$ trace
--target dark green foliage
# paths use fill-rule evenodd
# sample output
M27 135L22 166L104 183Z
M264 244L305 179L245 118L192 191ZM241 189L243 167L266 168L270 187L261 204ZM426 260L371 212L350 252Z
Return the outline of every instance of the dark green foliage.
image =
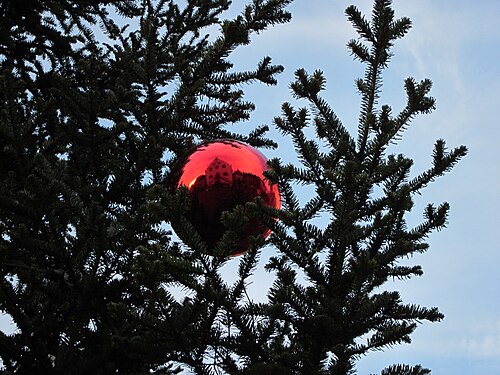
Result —
M413 367L406 365L394 365L384 369L381 373L381 375L422 375L429 374L430 370L422 368L420 365Z
M185 218L190 202L184 189L172 194L163 188L175 159L200 141L221 138L239 139L263 148L276 145L264 137L267 127L252 129L246 137L230 126L249 118L254 105L244 100L243 84L257 82L273 85L282 69L265 56L253 71L238 72L228 58L233 50L248 44L252 35L291 18L285 8L292 0L252 0L235 19L223 19L232 2L225 0L134 0L64 1L11 0L0 3L0 235L0 310L10 316L18 329L12 334L0 333L0 354L6 374L174 374L184 369L197 374L353 374L356 360L370 352L407 342L420 321L438 321L444 316L436 309L402 303L399 293L378 290L389 279L422 275L421 267L400 265L401 258L427 250L426 236L446 226L448 203L427 206L422 224L408 229L404 215L413 209L413 196L452 167L467 152L463 146L448 152L442 139L436 142L431 169L410 178L411 158L387 153L416 115L432 111L431 81L405 80L407 106L395 117L389 105L378 106L383 70L388 66L394 41L408 33L410 20L395 20L390 1L376 0L372 19L369 23L354 6L347 8L347 15L362 38L348 43L353 56L366 65L365 77L357 81L362 103L357 138L351 135L320 95L326 83L321 72L298 71L291 90L295 98L308 101L310 108L296 109L287 103L274 124L294 142L302 167L272 160L268 177L281 188L283 209L277 212L256 201L223 215L228 230L209 257L204 242ZM274 232L270 241L278 250L266 268L277 273L266 302L256 303L247 298L246 288L258 262L264 238L253 238L253 250L240 257L237 279L230 284L220 275L240 225L251 215L259 216ZM419 366L392 365L381 374L428 374ZM313 186L317 194L305 203L297 198L295 183ZM181 243L166 229L174 222ZM305 128L313 125L317 138L307 138ZM321 228L313 220L320 216L330 220ZM131 26L119 24L117 14Z
M181 362L204 374L206 352L221 343L213 323L219 320L219 300L241 298L241 284L231 291L218 288L221 281L214 273L210 259L198 259L172 241L162 222L167 219L160 199L172 160L197 141L216 138L237 138L261 147L275 144L262 136L266 129L256 129L246 137L228 130L229 125L247 119L254 106L243 99L242 84L258 81L273 85L282 67L271 64L269 56L264 58L253 71L237 72L227 58L235 48L249 43L250 35L291 17L284 9L289 1L253 1L241 16L226 21L222 17L231 2L223 0L176 2L172 1L16 1L1 2L0 143L0 309L12 318L18 330L12 334L0 336L0 353L6 373L43 374L173 373ZM176 301L171 286L182 286L196 295L192 300ZM137 28L118 25L113 19L117 13ZM104 36L96 37L98 23ZM252 271L244 267L242 275Z
M432 112L435 100L428 95L432 84L428 79L418 82L409 77L405 82L407 104L396 117L388 105L377 106L382 85L382 72L387 67L395 40L404 36L411 27L408 18L395 19L390 1L376 0L374 6L372 20L368 22L355 6L348 7L346 14L361 38L347 43L352 55L366 65L365 77L356 82L362 99L357 138L352 137L320 94L326 83L320 70L310 74L301 69L296 72L296 80L291 86L293 95L308 102L309 108L294 109L288 102L282 106L283 115L275 119L276 126L293 141L302 168L273 159L268 177L279 185L282 192L284 209L279 214L279 222L269 224L273 227L272 243L279 249L279 255L271 260L267 269L277 272L277 278L269 294L273 320L282 327L279 334L268 343L268 347L281 362L294 363L293 373L347 374L354 372L356 359L374 350L382 350L397 344L411 342L410 336L420 321L440 321L444 316L436 309L402 303L399 293L379 290L390 279L405 279L422 274L421 266L403 266L398 261L413 254L427 250L426 238L431 232L445 227L449 206L446 202L438 206L428 205L424 213L424 221L416 227L408 228L404 215L413 209L413 197L437 177L449 171L466 152L465 146L447 152L443 139L435 143L432 168L415 177L409 177L413 161L402 155L387 154L387 146L396 142L415 115ZM301 206L293 188L296 183L314 186L316 195ZM397 365L384 370L382 374L423 374L429 372L419 367ZM304 129L312 124L318 139L308 139ZM330 219L324 227L318 227L313 221L318 216ZM305 279L300 277L297 269L304 273Z

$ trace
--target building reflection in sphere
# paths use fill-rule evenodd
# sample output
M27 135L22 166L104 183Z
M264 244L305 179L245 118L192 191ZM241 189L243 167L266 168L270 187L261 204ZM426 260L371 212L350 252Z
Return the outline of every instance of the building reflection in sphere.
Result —
M247 202L254 201L256 197L260 197L265 205L280 208L280 197L276 186L269 183L262 173L268 168L265 156L254 148L239 141L227 140L220 140L201 144L193 150L184 161L180 163L180 167L176 173L176 187L184 186L188 188L191 198L191 207L187 217L207 244L212 247L219 241L226 229L220 220L222 212L231 210L238 205L243 205ZM247 237L262 234L267 237L270 232L258 219L252 219L243 230L235 255L246 251L249 245Z

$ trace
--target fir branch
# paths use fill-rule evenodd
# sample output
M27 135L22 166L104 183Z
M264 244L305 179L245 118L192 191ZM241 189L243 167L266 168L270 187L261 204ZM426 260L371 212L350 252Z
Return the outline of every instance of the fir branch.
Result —
M352 6L347 9L346 13L361 37L370 43L372 47L371 52L363 45L359 42L354 40L349 42L348 46L351 50L352 54L362 62L367 64L364 80L358 80L357 85L362 97L362 104L358 129L358 150L363 159L365 156L365 150L369 137L370 131L372 127L371 123L375 114L375 106L378 99L382 84L382 80L381 75L388 62L391 55L390 51L393 45L393 40L403 37L407 33L411 26L410 20L406 18L394 21L394 12L390 6L392 1L379 0L374 3L371 25L367 22L356 7Z
M350 144L353 143L349 134L339 119L329 105L318 95L320 91L324 90L326 82L322 72L318 70L314 72L312 76L309 76L304 69L300 69L295 72L296 81L291 84L292 93L298 98L304 98L311 102L316 113L314 119L316 127L316 131L320 138L324 138L329 142L332 148L337 148L339 144L343 141ZM290 109L283 106L283 112L286 116L290 116ZM354 151L354 147L350 145L352 153ZM305 117L303 117L303 123L305 123Z
M350 5L345 11L346 16L347 15L348 19L353 25L353 26L360 36L368 41L375 42L373 34L369 23L358 9L354 5Z
M428 369L426 369L419 365L414 366L414 367L408 365L396 364L398 365L393 365L388 367L383 370L382 369L381 375L424 375L429 374L432 372Z

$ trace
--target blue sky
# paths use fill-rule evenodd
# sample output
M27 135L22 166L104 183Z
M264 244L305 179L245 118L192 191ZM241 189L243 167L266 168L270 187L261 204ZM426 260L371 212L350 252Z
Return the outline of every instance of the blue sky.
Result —
M434 84L431 94L437 99L437 109L432 114L418 117L398 145L392 151L406 154L415 160L414 175L430 166L432 148L436 139L445 138L449 149L463 144L469 147L469 155L450 173L429 186L418 200L409 221L417 224L425 203L447 201L452 205L448 228L429 237L430 250L409 260L409 262L423 265L424 276L413 280L393 283L387 287L400 289L405 302L439 307L446 316L441 323L420 325L413 337L413 343L368 355L359 362L359 374L377 373L388 364L397 362L421 364L432 369L434 374L469 374L500 375L500 274L497 270L500 257L497 235L498 227L500 176L498 143L500 134L496 113L500 106L499 86L500 28L500 2L493 0L466 1L462 0L395 0L393 4L397 17L408 16L414 24L410 33L396 44L392 61L384 76L385 82L380 103L390 104L395 112L404 105L403 80L409 76L419 79L430 78ZM302 67L309 71L321 68L327 79L327 88L324 95L348 129L356 131L359 108L359 97L354 88L354 79L363 76L363 66L350 56L345 46L348 40L357 36L344 15L345 8L353 3L369 17L373 2L365 0L295 0L290 9L294 15L291 23L277 26L253 38L252 46L236 51L233 57L236 67L252 67L263 55L270 55L275 63L283 64L286 69L277 87L254 86L248 88L247 95L257 106L249 126L272 123L272 117L279 115L281 102L292 101L288 88L296 69ZM287 161L294 161L289 140L281 140L278 150L264 151L268 157L278 156ZM270 277L259 270L251 287L256 299L261 296ZM272 254L272 248L263 249L263 261ZM270 135L280 140L280 136L272 130ZM235 265L229 263L227 273Z

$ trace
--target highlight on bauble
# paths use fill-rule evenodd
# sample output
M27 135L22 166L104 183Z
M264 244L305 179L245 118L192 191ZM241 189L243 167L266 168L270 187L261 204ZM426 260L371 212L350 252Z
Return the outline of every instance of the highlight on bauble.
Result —
M266 157L259 151L251 146L240 141L232 140L216 140L202 143L189 152L186 156L177 162L172 171L172 178L169 184L171 189L177 189L184 185L188 190L191 201L190 209L186 216L209 248L213 248L222 237L227 228L221 223L221 214L225 211L231 211L238 205L243 205L247 202L252 202L259 196L264 205L280 209L280 196L277 186L269 182L264 176L263 172L269 168ZM252 219L244 226L237 244L231 255L239 255L249 250L249 237L261 234L267 237L271 232L257 219Z

